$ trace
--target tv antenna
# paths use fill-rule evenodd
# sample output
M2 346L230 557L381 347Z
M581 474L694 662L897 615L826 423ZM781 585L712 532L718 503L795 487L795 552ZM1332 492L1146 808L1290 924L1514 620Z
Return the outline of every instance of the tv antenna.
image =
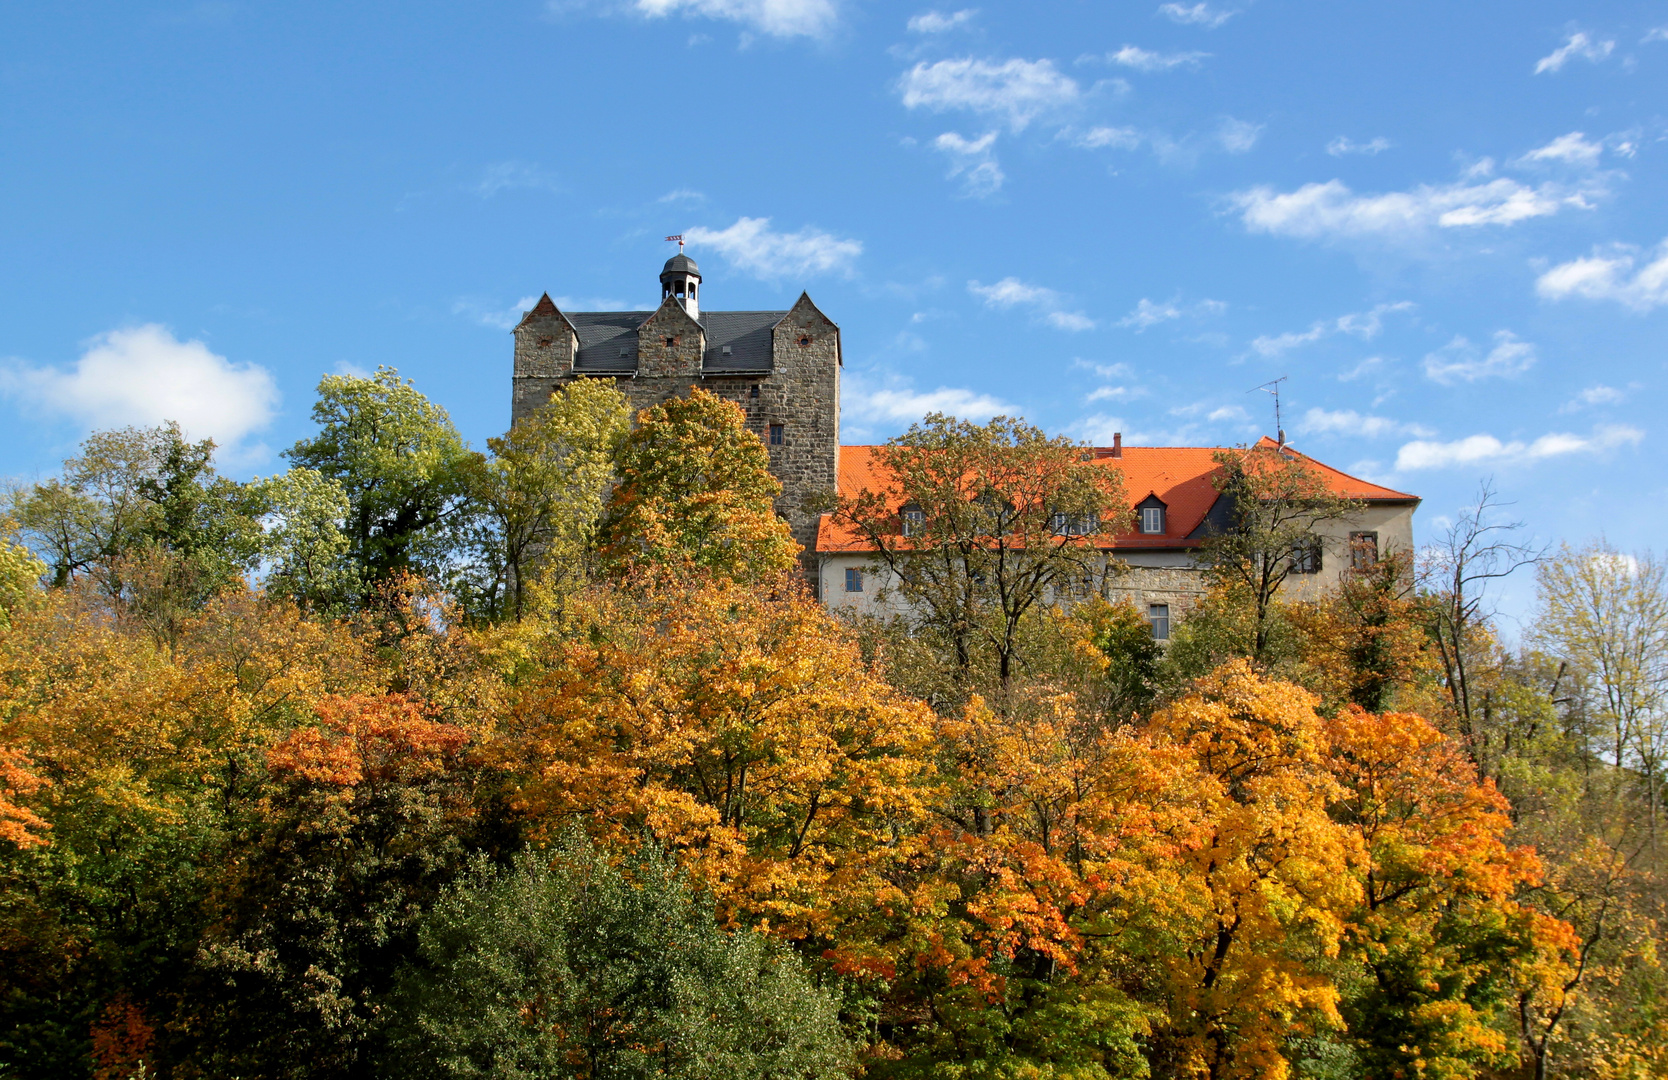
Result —
M1268 393L1273 397L1275 413L1278 445L1284 449L1286 440L1282 421L1279 384L1287 380L1287 376L1282 376L1246 391L1249 393L1261 390Z
M665 237L666 242L677 242L679 246L679 254L681 255L684 250L685 241L682 234L678 234Z

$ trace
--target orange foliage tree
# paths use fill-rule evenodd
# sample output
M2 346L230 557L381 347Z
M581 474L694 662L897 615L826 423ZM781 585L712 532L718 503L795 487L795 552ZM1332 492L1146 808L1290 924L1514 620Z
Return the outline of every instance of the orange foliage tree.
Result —
M929 766L930 712L891 690L821 607L802 595L771 599L724 579L696 580L589 593L571 623L528 645L528 619L520 627L527 662L494 755L511 778L513 804L527 817L534 837L547 840L565 820L582 819L601 839L630 844L645 831L679 851L735 918L764 920L784 936L833 940L845 910L890 892L883 870L922 813L920 784Z

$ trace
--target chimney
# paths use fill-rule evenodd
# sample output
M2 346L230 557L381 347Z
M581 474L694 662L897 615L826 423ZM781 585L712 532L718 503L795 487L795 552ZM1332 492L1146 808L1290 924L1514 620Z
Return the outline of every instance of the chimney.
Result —
M1120 458L1123 456L1122 449L1122 437L1121 432L1115 432L1111 454L1112 458Z

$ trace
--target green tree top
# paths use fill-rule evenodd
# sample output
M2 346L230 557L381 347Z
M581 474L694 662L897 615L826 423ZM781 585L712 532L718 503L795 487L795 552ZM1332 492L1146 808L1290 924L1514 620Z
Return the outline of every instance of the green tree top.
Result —
M369 585L407 571L436 575L452 549L447 530L465 506L465 471L472 457L444 409L430 401L392 368L380 367L372 376L328 375L320 381L312 416L319 427L317 436L299 441L284 455L296 465L314 470L340 486L350 504L343 528L349 542L348 555Z
M640 413L637 427L624 442L618 467L619 481L602 524L602 551L606 565L619 572L642 566L696 567L741 581L768 581L793 569L799 550L784 521L775 515L772 505L782 486L769 472L769 453L757 434L747 429L742 408L697 388L686 398L675 398Z

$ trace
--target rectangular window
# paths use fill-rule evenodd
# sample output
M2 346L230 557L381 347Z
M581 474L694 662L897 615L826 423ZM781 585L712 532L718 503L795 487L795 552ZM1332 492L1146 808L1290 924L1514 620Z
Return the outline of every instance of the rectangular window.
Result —
M1073 515L1062 512L1055 512L1051 517L1051 530L1057 536L1083 536L1092 535L1098 532L1098 515L1093 513L1082 515Z
M1291 571L1296 574L1319 574L1322 568L1322 550L1320 540L1312 538L1292 550L1291 558Z
M1168 640L1170 633L1170 616L1168 604L1149 604L1148 611L1149 621L1153 638L1157 640Z
M1141 511L1140 526L1142 534L1163 534L1165 530L1164 507L1142 507Z
M924 528L924 514L921 510L914 508L905 508L900 513L902 532L905 537L913 537L921 535Z
M849 593L861 593L863 589L863 572L857 568L848 568L845 572L845 591Z
M768 430L769 436L768 440L770 445L777 446L784 444L784 425L780 424L770 424Z
M1350 533L1350 549L1351 569L1359 571L1369 570L1379 562L1378 533L1371 531Z

